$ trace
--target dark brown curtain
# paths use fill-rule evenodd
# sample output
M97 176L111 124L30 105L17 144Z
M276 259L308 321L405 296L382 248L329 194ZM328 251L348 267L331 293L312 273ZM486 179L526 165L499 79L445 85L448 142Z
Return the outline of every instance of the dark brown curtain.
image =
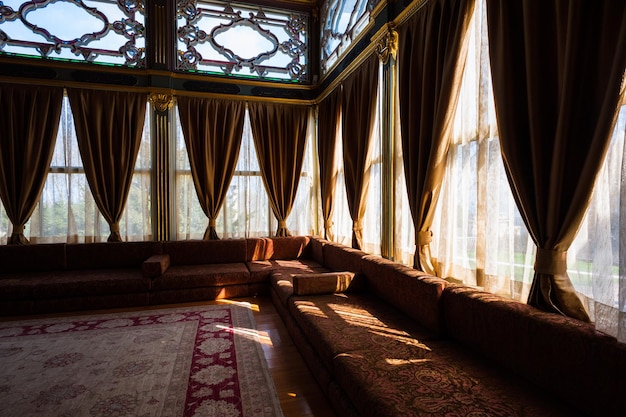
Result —
M63 88L23 85L13 85L0 83L0 198L13 227L12 235L8 239L8 244L30 244L23 233L24 226L34 211L44 185L52 157L59 125L63 95Z
M353 221L352 247L356 249L362 249L362 220L365 210L365 202L367 195L369 183L369 171L371 148L371 141L376 115L376 103L378 86L379 64L377 55L372 55L352 74L343 82L342 111L342 128L344 173L349 212Z
M73 115L79 149L87 180L94 199L101 213L109 224L111 232L108 242L122 241L119 231L119 221L123 213L130 187L135 164L140 145L145 118L147 94L79 89L67 89Z
M332 218L334 210L334 198L337 175L337 169L335 160L337 133L340 111L340 101L338 90L335 90L320 103L318 107L318 155L320 174L320 187L324 225L324 237L329 240L335 239L332 232Z
M263 180L268 194L272 210L279 223L276 236L289 236L290 234L286 226L286 220L291 211L299 183L306 140L307 123L309 110L307 106L252 102L248 104L253 137Z
M227 101L182 96L177 99L180 119L191 167L192 176L197 195L202 209L209 219L209 224L204 235L204 240L215 240L219 239L216 229L216 219L222 206L237 164L244 124L245 106L244 101Z
M537 248L534 279L528 303L544 310L557 312L583 320L589 321L588 314L576 295L566 271L567 251L576 234L589 202L596 176L609 144L610 131L614 123L622 79L626 65L626 2L607 0L590 2L562 0L508 1L487 0L487 12L494 95L504 165L518 207Z
M416 250L413 267L430 274L435 274L430 249L432 238L431 228L445 170L445 164L450 145L451 131L467 49L462 46L473 11L475 0L435 0L429 2L399 28L399 46L398 57L402 148L408 198L416 233Z

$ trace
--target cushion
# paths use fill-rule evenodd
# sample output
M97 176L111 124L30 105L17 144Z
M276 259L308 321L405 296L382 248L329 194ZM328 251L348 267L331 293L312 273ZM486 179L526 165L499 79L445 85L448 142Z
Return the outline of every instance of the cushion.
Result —
M354 272L344 271L342 272L333 272L306 274L292 274L294 294L299 295L328 294L343 292L347 291L355 275Z
M142 263L142 271L144 276L148 278L152 278L157 277L163 274L168 268L170 264L170 258L168 254L160 254L152 256Z
M251 276L251 282L267 282L273 272L278 272L296 274L303 274L323 272L329 272L329 270L311 259L304 259L282 260L279 259L275 260L253 261L247 263Z

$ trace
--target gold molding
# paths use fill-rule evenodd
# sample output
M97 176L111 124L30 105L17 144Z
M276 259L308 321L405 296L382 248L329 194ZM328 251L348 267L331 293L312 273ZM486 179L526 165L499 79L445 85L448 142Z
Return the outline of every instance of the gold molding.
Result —
M241 95L235 95L219 93L211 93L195 91L190 91L178 90L174 93L176 97L182 96L195 97L199 97L219 99L235 101L256 102L266 102L283 104L306 105L315 105L317 101L306 99L284 98Z
M150 101L158 112L166 112L172 108L174 102L173 100L173 96L171 93L167 93L151 92L149 95L149 99Z
M378 54L380 61L384 64L388 63L391 56L395 61L398 48L398 34L393 23L388 23L382 28L382 32L378 32L372 39L371 41L376 44L376 53Z
M391 0L380 0L376 5L370 12L370 19L375 20L378 15L386 8L390 1Z
M429 1L427 0L413 0L407 7L403 9L393 21L397 28L398 27L411 17L417 11Z

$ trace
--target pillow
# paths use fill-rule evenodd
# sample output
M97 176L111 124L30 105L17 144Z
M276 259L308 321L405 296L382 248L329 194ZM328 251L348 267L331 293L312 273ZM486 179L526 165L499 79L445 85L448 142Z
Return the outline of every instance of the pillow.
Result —
M151 256L146 260L142 264L142 271L144 276L148 278L154 278L159 276L163 274L168 268L170 264L170 258L168 254L157 254Z
M316 273L306 274L293 274L293 291L294 295L332 294L333 293L343 292L347 290L355 276L354 272L346 271L341 272Z

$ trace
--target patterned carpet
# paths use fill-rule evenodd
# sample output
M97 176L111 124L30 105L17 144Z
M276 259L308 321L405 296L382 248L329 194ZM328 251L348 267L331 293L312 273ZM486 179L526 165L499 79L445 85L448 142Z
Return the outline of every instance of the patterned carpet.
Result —
M252 311L244 305L232 304L87 316L5 322L0 324L0 417L46 416L51 417L259 417L282 416L278 398L263 354Z

